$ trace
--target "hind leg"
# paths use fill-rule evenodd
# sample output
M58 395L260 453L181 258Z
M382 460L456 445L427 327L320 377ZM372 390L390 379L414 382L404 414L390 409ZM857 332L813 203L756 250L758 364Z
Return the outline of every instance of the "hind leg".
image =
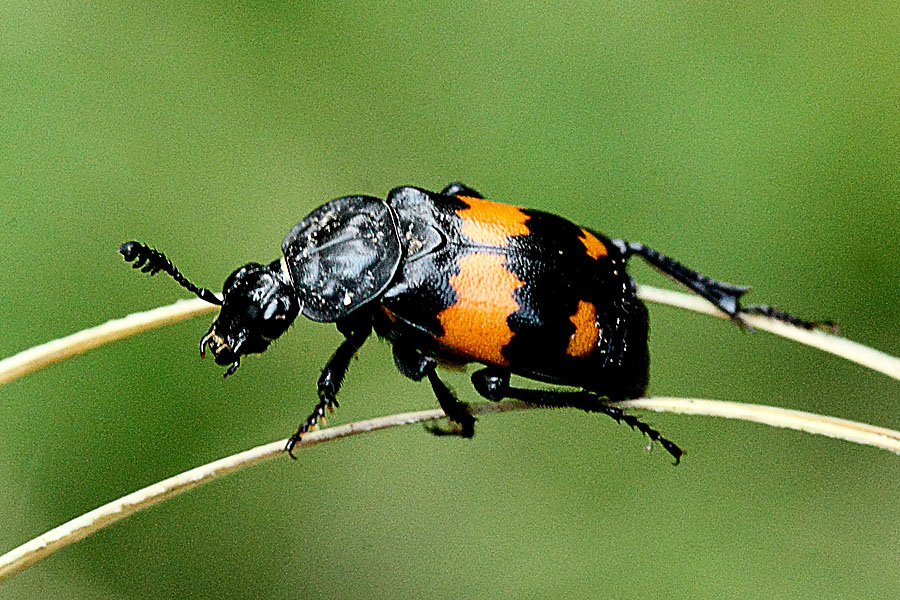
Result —
M750 288L746 286L737 286L718 281L691 269L673 259L639 243L628 243L621 240L613 240L627 258L636 254L652 266L707 300L737 323L743 324L740 314L755 314L764 316L806 329L834 329L834 323L829 321L818 322L805 320L767 305L741 305L741 298Z
M673 457L677 466L684 452L681 448L635 417L604 401L595 394L587 391L573 392L550 390L537 390L511 387L509 383L510 375L509 371L493 368L487 368L475 372L472 376L473 385L480 395L490 400L497 401L507 398L515 399L538 406L549 407L571 407L594 413L602 413L612 418L617 422L622 422L646 435L653 441L659 442Z

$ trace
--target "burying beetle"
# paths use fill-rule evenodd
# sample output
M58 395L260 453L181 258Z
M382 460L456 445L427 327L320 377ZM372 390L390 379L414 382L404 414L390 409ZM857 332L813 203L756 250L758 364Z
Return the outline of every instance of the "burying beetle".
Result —
M806 321L764 305L742 306L739 301L748 288L715 281L643 245L610 238L555 215L487 201L477 191L454 182L437 194L414 187L397 187L384 199L366 196L343 196L318 208L292 228L282 243L283 257L267 265L249 262L232 273L223 284L224 302L207 289L192 285L163 254L137 242L125 242L118 251L135 267L152 275L162 270L200 298L223 308L200 343L202 357L208 346L218 365L230 365L224 375L235 373L242 355L262 352L289 327L299 313L316 322L334 322L345 338L324 368L317 385L319 400L314 410L288 440L287 452L338 403L336 397L350 362L372 331L391 342L395 364L401 374L417 382L427 377L442 409L453 423L450 429L432 428L433 433L472 437L476 420L440 379L435 368L442 363L457 365L475 362L485 366L470 377L478 394L492 401L511 398L542 406L578 408L607 415L637 429L662 445L679 462L684 451L657 431L610 403L641 396L648 385L648 314L625 267L634 254L712 303L739 325L743 314L760 314L808 329L825 324ZM540 382L577 387L582 391L541 390L510 387L511 374Z

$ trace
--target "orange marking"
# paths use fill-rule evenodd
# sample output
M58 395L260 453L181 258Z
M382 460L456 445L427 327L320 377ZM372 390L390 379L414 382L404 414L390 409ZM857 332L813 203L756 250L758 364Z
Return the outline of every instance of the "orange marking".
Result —
M528 217L520 208L514 206L492 202L482 199L459 196L469 207L456 212L462 219L462 232L476 243L486 245L501 247L506 247L508 237L528 234L531 230L524 224Z
M396 324L398 321L398 317L390 310L386 307L382 305L381 308L383 312L388 318L392 324Z
M599 332L596 321L596 310L593 304L580 300L576 312L570 319L575 326L575 331L570 337L566 352L570 356L578 358L582 358L588 356L596 347L599 337Z
M507 317L520 308L513 296L514 291L524 284L504 266L505 256L482 253L473 253L459 260L460 273L450 278L450 282L459 297L457 302L439 313L438 318L444 329L444 334L439 340L444 347L454 354L488 364L507 366L508 362L501 350L512 340L513 334L507 323Z
M593 235L585 229L582 229L582 237L580 238L589 256L596 260L602 256L607 256L608 251L605 245Z

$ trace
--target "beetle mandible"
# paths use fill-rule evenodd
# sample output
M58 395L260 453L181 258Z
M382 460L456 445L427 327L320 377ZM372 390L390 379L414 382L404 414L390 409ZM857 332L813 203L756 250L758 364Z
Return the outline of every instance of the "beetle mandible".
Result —
M248 263L234 271L223 284L223 302L209 290L190 283L163 254L138 242L125 242L119 249L126 260L150 275L163 271L203 300L223 307L199 345L203 356L208 347L218 365L229 365L225 377L236 371L243 355L264 352L301 314L316 322L334 323L345 338L326 365L317 383L319 402L286 444L287 452L338 403L337 395L350 363L372 331L391 343L395 364L401 374L417 382L427 378L440 405L452 423L450 428L431 427L433 434L472 437L476 418L439 378L437 365L476 363L484 366L470 377L478 394L492 401L511 398L542 406L571 407L605 414L634 428L661 444L678 463L684 451L650 427L612 403L641 396L648 385L648 313L625 266L634 254L707 300L739 325L743 314L761 314L805 328L821 326L764 305L741 306L740 299L749 288L715 281L641 244L611 238L552 214L486 201L478 191L454 182L437 193L414 187L396 187L383 199L367 196L346 196L327 202L294 226L282 242L283 257L268 264ZM578 391L511 387L512 374L540 382L575 387Z

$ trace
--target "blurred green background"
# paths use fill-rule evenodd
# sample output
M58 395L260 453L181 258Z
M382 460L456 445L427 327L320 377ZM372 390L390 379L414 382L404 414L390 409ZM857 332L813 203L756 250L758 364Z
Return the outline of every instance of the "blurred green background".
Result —
M113 318L187 297L171 280L134 275L115 251L121 241L138 238L165 250L190 279L215 289L239 263L275 259L286 231L317 204L347 193L377 194L404 183L436 189L460 179L494 199L556 212L610 234L646 243L728 282L753 284L752 300L778 304L803 316L836 318L848 337L899 354L900 114L900 14L896 4L792 3L567 2L554 5L508 3L7 3L0 5L0 357ZM452 598L888 598L900 590L900 458L871 448L746 423L667 415L643 415L690 453L677 469L663 452L644 453L645 440L608 419L565 410L482 417L474 440L435 439L416 426L327 445L233 475L102 531L0 585L2 598ZM204 317L133 338L41 371L0 389L0 553L118 496L201 463L288 435L315 403L315 379L340 337L335 329L300 319L285 339L223 383L220 368L197 358L197 343L210 321ZM796 408L900 428L897 382L809 348L676 309L652 306L652 394L722 398ZM429 389L395 373L387 346L372 339L348 377L335 423L436 406ZM476 400L464 374L447 376L464 399ZM637 262L632 272L642 283L669 284Z

